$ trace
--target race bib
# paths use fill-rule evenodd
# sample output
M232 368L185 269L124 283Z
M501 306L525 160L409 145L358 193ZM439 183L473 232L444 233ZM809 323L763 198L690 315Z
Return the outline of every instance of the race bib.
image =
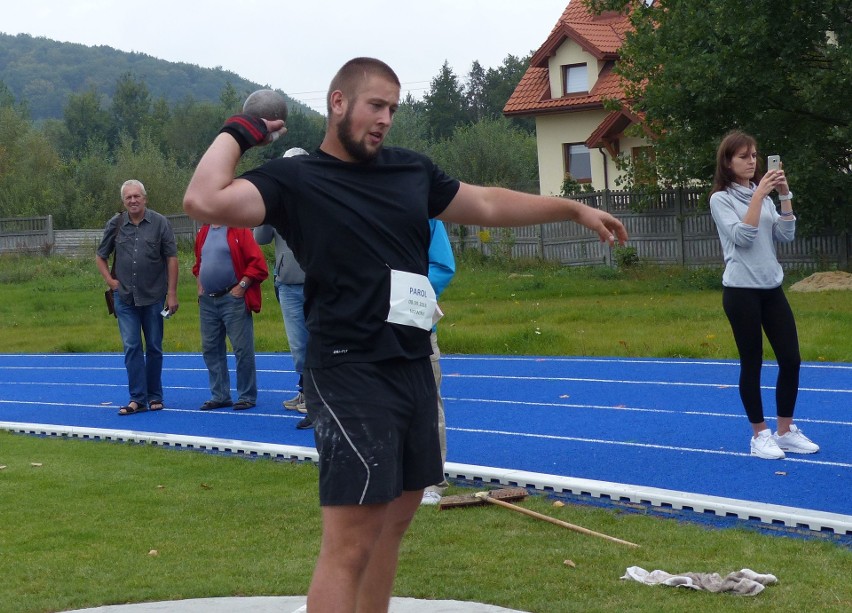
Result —
M422 275L391 269L391 286L389 310L386 322L416 327L430 331L440 316L440 311L437 307L436 295L427 277Z

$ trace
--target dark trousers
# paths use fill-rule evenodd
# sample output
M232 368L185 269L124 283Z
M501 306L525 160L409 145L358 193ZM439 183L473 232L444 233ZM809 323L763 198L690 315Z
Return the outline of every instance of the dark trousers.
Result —
M723 291L723 308L730 322L740 358L739 392L750 423L760 423L764 421L760 384L760 379L763 357L763 331L775 354L778 365L778 375L775 392L778 417L793 418L799 385L799 377L801 361L796 326L793 314L782 288L766 289L736 288L725 287Z

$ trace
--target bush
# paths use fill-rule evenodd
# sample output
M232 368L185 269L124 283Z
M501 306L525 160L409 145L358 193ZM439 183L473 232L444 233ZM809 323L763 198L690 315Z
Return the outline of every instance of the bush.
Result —
M614 259L619 269L626 269L634 267L638 265L640 261L636 248L632 246L616 246L614 249Z

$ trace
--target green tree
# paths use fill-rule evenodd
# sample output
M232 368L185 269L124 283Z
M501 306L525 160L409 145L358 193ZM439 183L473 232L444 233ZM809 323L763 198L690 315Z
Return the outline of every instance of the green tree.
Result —
M174 156L181 165L189 167L195 165L211 143L224 120L228 115L222 106L208 102L198 102L189 97L174 106L171 110L166 127L162 132L163 150Z
M762 158L768 153L780 153L793 191L800 225L807 232L830 227L852 229L852 206L848 206L852 187L852 16L852 4L847 0L792 0L783 4L768 0L753 0L745 13L741 0L658 0L650 7L640 0L591 0L594 9L629 10L634 31L627 35L616 70L624 78L630 109L643 114L654 137L655 162L662 179L678 185L697 180L710 181L715 163L715 149L723 134L734 128L742 129L757 137Z
M485 70L478 61L474 61L467 76L464 88L465 103L470 122L474 123L484 118L489 116L488 103L486 97L487 82Z
M490 68L486 71L484 93L484 100L485 116L494 119L502 116L503 108L528 68L531 53L521 59L509 53L498 68ZM531 134L535 132L535 120L530 117L513 117L510 121L515 126Z
M115 92L112 99L111 112L116 134L126 133L134 140L138 138L144 128L148 125L151 102L149 91L147 86L143 80L137 80L132 73L126 72L118 79Z
M163 151L168 152L165 145L166 139L166 131L168 128L171 115L171 110L168 102L165 98L161 96L154 101L152 106L147 129L149 134L155 143L159 144Z
M494 119L486 119L475 124L458 127L451 138L443 140L433 146L431 153L433 158L445 171L462 181L480 185L500 186L523 191L536 192L538 185L537 152L535 137L515 127L505 118Z
M429 92L424 97L426 117L430 130L430 135L433 140L438 140L449 137L457 126L467 123L467 118L464 106L464 94L458 79L449 64L445 61L438 76L432 79Z
M106 140L90 140L83 151L76 157L69 161L67 171L69 191L62 205L53 215L57 228L96 228L103 227L107 219L122 208L119 193L119 189L122 182L115 171L114 160Z
M6 84L0 79L0 108L7 107L13 107L15 103L15 96Z
M431 144L429 138L430 133L425 110L425 104L421 101L415 100L409 91L406 98L402 100L398 109L394 116L393 126L386 139L386 145L408 148L429 155Z
M220 94L219 99L221 107L223 108L225 117L228 117L241 111L243 102L247 96L240 96L237 90L229 80L225 85Z
M0 111L0 217L43 215L53 211L61 200L60 195L62 163L51 144L42 133L35 129L22 111L11 106L1 106Z
M71 94L63 111L63 117L66 134L61 145L64 151L72 156L83 151L91 140L107 141L110 134L111 121L109 113L101 107L101 97L93 86L86 91L78 94Z

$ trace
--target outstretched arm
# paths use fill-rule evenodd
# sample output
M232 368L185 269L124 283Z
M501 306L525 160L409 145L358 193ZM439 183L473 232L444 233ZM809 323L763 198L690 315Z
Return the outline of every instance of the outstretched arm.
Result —
M438 218L442 220L465 225L479 225L489 227L511 227L563 221L573 221L597 233L602 242L625 244L628 238L627 232L621 222L609 213L588 206L575 200L558 197L539 196L495 187L483 187L462 183L458 192L447 208Z

